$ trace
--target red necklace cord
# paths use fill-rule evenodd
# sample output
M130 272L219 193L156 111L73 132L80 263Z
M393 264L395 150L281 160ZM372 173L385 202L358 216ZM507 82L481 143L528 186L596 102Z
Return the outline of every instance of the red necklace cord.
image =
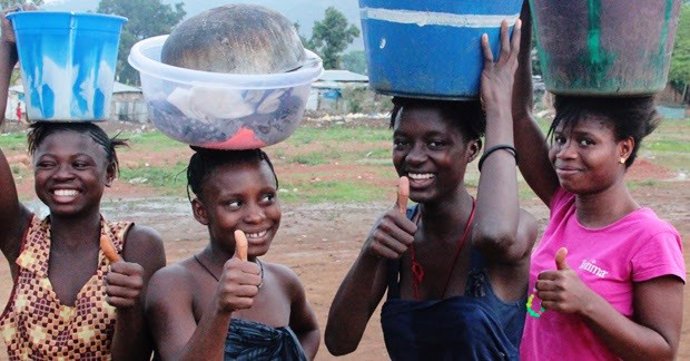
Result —
M463 235L458 241L458 245L455 252L443 291L442 298L445 297L446 292L450 282L452 274L461 251L469 234L469 231L474 218L476 205L474 198L472 198L472 209L464 229ZM415 299L420 300L419 292L419 288L424 278L424 271L423 267L416 258L414 243L410 246L411 262L411 268L413 284L413 291Z

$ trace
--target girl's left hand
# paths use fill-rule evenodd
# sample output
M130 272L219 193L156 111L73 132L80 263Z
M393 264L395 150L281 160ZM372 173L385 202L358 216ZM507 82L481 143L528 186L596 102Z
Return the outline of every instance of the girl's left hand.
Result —
M519 18L515 24L511 38L509 34L508 23L504 20L501 24L501 48L498 61L494 62L494 57L486 34L482 35L481 42L484 59L484 65L481 77L480 99L487 113L497 105L506 106L509 111L510 107L514 80L516 70L518 66L518 56L520 48L521 32L521 21Z
M139 303L144 283L143 278L144 270L142 266L136 263L127 262L123 261L119 261L111 264L110 270L104 278L106 287L107 302L111 305L118 308L131 308Z
M570 268L565 259L567 254L567 248L560 248L556 254L555 259L557 270L553 271L546 271L539 274L536 284L537 295L541 300L541 305L546 309L566 313L584 313L591 303L590 298L592 291L580 280L575 271Z

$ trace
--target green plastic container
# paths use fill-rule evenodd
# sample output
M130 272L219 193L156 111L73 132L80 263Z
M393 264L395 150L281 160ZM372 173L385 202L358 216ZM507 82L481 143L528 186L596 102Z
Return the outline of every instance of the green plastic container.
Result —
M612 0L530 0L538 50L546 89L556 94L569 95L588 95L627 96L653 94L663 89L666 85L681 4L681 0L650 0L634 1Z

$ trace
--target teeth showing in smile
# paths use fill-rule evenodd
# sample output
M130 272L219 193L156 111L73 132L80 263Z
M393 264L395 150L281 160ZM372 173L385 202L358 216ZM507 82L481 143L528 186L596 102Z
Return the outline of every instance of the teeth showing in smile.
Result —
M433 174L429 173L408 173L409 178L413 179L414 180L420 180L431 179L433 176Z
M78 191L77 190L59 189L60 190L55 190L54 193L57 196L63 196L72 197L77 195L78 193Z
M266 235L267 233L267 231L266 230L256 233L246 233L247 238L260 238Z

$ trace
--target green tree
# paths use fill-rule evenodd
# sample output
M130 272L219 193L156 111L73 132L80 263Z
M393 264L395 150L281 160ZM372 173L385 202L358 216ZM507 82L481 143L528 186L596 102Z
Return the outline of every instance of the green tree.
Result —
M32 0L34 1L28 0L30 1L24 0L0 0L0 9L4 9L20 5L23 5L28 3L32 3L36 5L36 6L40 6L43 5L44 1L42 0Z
M329 69L339 69L341 54L347 47L360 33L359 29L353 24L348 24L346 17L340 11L333 7L328 7L325 12L325 18L321 21L316 21L313 26L312 35L308 47L318 53L323 59L324 68Z
M138 41L153 36L170 33L173 27L179 23L186 14L183 2L172 5L162 4L160 0L100 0L97 12L118 15L127 17L128 21L123 28L120 41L116 74L118 81L129 84L139 84L138 73L126 61L132 46Z
M356 73L363 74L367 75L367 66L365 52L362 50L354 50L347 53L342 56L341 61L342 68Z
M674 49L672 54L671 65L669 75L669 81L675 88L683 92L685 98L687 98L687 90L690 83L690 4L684 3L681 8L680 17L676 35Z

